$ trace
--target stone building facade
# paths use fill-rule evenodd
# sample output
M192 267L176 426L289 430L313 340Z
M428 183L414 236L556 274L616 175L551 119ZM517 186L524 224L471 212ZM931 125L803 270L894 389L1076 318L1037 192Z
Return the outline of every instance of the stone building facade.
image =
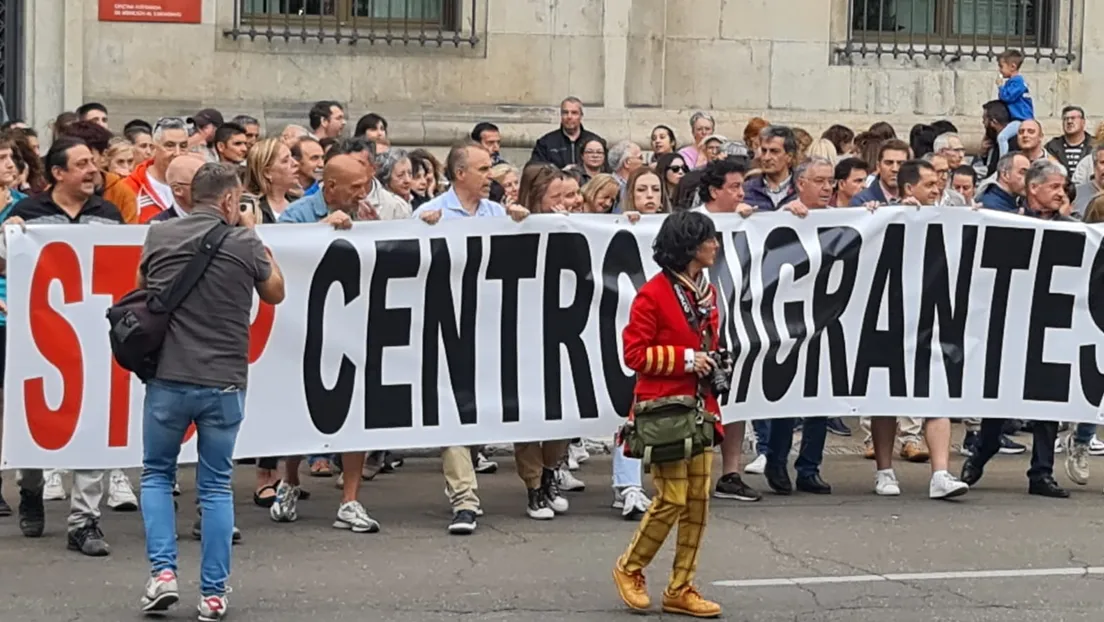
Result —
M654 124L667 123L688 139L690 112L705 109L717 116L720 133L738 136L748 118L756 115L817 131L836 121L858 127L889 119L901 130L918 122L950 117L967 135L979 132L980 104L995 97L996 62L991 59L1010 35L1030 51L1025 70L1039 115L1053 133L1063 104L1081 103L1092 121L1104 112L1093 103L1104 101L1104 2L1093 0L999 0L1014 7L1009 14L987 15L997 0L896 0L914 12L934 15L941 25L905 25L913 34L906 47L900 37L902 17L872 36L883 46L858 55L860 11L887 0L408 0L255 0L203 0L200 24L100 22L97 0L33 0L24 19L25 115L41 130L52 116L90 100L109 106L113 124L170 113L188 114L210 104L230 115L244 112L261 118L270 129L304 120L310 103L321 98L343 101L353 118L371 110L387 117L397 143L443 145L465 134L480 119L500 124L506 146L525 146L557 123L557 102L570 93L587 103L585 125L608 137L627 137L645 143ZM313 16L315 12L364 10L390 4L425 6L432 13L449 3L451 30L439 46L432 36L423 44L409 22L360 20L354 24L359 40L319 40L318 34L350 33L349 19ZM277 6L299 6L300 15L274 15ZM1021 26L993 26L1001 19ZM940 37L940 28L958 37Z

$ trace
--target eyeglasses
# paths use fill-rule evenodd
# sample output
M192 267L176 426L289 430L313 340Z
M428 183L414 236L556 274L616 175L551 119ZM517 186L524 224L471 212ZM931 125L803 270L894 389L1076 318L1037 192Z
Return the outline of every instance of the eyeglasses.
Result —
M677 173L684 173L689 172L689 168L681 165L669 166L668 169L669 171Z

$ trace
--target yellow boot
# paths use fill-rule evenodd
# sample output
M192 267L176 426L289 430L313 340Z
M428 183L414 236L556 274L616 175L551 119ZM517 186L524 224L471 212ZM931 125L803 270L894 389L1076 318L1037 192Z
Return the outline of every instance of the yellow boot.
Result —
M647 590L645 578L642 572L631 573L623 569L621 561L617 560L613 572L614 581L620 596L626 605L633 610L645 610L649 608L651 603Z
M704 599L693 585L688 585L679 592L673 594L666 590L664 592L662 606L664 612L691 616L701 618L713 618L721 615L722 609L719 604Z

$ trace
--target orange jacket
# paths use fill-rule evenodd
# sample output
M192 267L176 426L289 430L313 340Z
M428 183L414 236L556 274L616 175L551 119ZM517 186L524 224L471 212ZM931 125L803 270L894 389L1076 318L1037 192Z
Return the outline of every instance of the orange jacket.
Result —
M685 317L669 278L661 272L647 282L636 295L631 306L629 321L622 333L624 363L637 374L634 396L634 402L674 396L696 396L699 378L693 371L687 371L687 352L700 351L702 346L701 335L695 332ZM717 398L706 389L704 403L705 409L719 417L720 411ZM715 306L707 320L715 336L719 334L719 315Z
M159 196L150 183L148 177L148 168L154 163L152 158L137 166L133 173L123 181L134 192L137 198L138 223L145 224L155 216L171 206L162 204Z
M133 224L138 223L137 195L125 182L124 178L116 174L107 172L104 176L103 198L116 206L127 224Z

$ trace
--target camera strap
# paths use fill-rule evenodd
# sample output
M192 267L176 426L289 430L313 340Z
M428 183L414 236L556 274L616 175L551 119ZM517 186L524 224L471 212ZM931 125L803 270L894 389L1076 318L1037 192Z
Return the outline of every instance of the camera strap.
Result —
M693 303L687 295L685 286L679 281L677 277L668 271L664 271L672 286L677 299L687 321L692 330L699 335L702 350L707 352L713 349L713 336L707 322L703 322L706 313Z

